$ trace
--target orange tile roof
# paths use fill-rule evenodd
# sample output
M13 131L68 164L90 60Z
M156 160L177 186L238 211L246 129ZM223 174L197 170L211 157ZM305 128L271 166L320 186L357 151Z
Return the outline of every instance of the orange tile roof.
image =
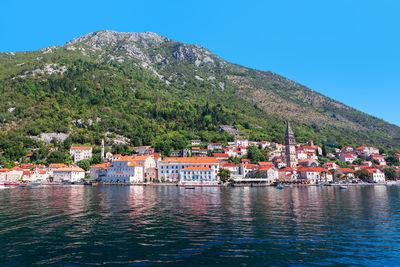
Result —
M53 163L49 165L49 168L61 168L66 167L68 166L62 163Z
M149 158L151 155L141 155L139 156L134 156L133 159L135 161L143 161Z
M71 171L78 172L83 172L85 171L81 168L68 167L64 168L60 168L53 171L56 172L67 172Z
M338 168L339 171L343 173L347 172L350 173L354 173L355 171L353 169L347 168Z
M368 172L372 174L373 173L377 172L379 169L373 168L375 169L367 169Z
M207 167L189 167L182 170L187 171L211 171L213 170Z
M120 162L133 161L134 159L134 157L132 156L123 156L119 159L115 160L115 162Z
M258 162L257 164L260 166L272 166L270 167L275 166L273 162Z
M128 166L131 167L142 167L140 165L134 162L129 162Z
M200 164L209 163L218 163L218 161L216 158L212 157L168 157L159 162L164 163L178 162L181 163L196 163Z
M224 167L238 167L238 165L232 162L233 163L221 163L221 166Z
M109 163L102 163L95 165L89 167L92 168L98 168L107 169L107 168L109 165Z
M31 164L20 164L20 167L24 169L30 169L31 168Z
M38 164L40 165L34 165L33 168L45 168L46 166L42 164Z

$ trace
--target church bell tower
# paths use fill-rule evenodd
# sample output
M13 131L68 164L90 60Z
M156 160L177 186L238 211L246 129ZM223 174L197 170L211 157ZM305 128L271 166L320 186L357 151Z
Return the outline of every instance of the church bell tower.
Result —
M294 134L291 127L290 122L287 122L287 127L285 137L285 145L286 159L287 167L293 168L297 168L296 167L298 163L296 152L295 141Z

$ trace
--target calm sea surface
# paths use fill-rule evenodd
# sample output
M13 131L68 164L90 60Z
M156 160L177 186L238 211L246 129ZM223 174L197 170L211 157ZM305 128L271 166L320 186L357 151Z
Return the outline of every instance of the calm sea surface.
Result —
M176 187L102 186L95 187L73 186L39 186L41 187L0 189L0 266L55 265L140 265L163 265L167 263L184 266L215 265L305 265L400 265L400 186L375 186L353 187L343 190L333 187L300 187L281 190L274 188L198 188L191 190Z

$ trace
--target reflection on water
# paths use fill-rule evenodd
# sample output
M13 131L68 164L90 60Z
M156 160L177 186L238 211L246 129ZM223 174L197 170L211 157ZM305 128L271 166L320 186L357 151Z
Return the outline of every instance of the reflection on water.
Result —
M176 265L238 265L242 264L257 265L273 264L286 265L335 264L377 265L400 264L400 186L377 186L351 187L344 191L334 187L297 187L278 190L270 188L198 188L191 190L178 187L99 186L95 187L73 186L41 186L43 187L0 189L0 265L16 265L64 264L79 265L135 265L172 263Z

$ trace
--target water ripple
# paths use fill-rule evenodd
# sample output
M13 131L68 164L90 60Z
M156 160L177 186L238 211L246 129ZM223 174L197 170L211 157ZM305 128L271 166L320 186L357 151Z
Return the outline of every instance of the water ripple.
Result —
M16 188L0 191L0 265L20 266L25 265L64 265L79 266L116 265L149 266L170 264L177 265L294 265L299 266L322 265L400 265L400 188L380 186L354 187L348 189L304 187L292 188L280 191L273 188L254 188L247 190L232 188L198 188L191 190L175 187L121 187L103 186L93 187L71 186L45 186L32 188Z

